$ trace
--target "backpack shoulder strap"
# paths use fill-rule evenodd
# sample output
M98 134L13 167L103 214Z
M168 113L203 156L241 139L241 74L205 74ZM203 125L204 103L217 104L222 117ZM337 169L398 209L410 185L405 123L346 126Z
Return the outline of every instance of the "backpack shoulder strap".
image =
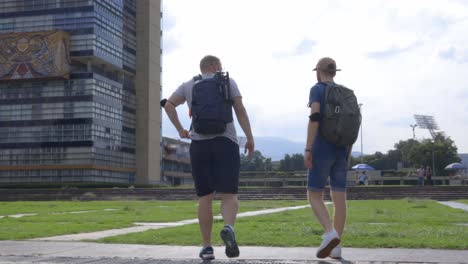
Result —
M227 84L226 89L227 87L226 91L227 89L227 100L232 100L231 95L230 87L230 83L229 72L226 72L226 82L227 82L226 86Z
M202 76L199 74L197 75L192 78L194 82L196 82L202 80Z
M330 87L334 87L336 84L333 82L326 82L326 85L323 90L322 99L322 103L325 103L326 101L327 96L328 98L328 92L329 94Z

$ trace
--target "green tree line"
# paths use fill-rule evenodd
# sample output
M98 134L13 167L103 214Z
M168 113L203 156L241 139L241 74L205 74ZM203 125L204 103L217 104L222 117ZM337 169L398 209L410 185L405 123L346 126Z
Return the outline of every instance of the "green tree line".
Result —
M443 175L447 174L444 170L445 166L451 163L461 161L457 154L457 148L453 140L439 133L434 139L424 139L419 141L414 139L402 140L395 144L394 148L385 153L379 152L369 155L364 155L362 158L363 162L373 167L378 170L397 170L399 162L403 168L416 168L420 166L428 166L432 168L433 156L434 158L435 175ZM253 153L251 160L244 155L241 155L241 171L274 171L271 158L266 157L258 150ZM280 171L298 171L305 170L303 154L287 154L279 161L279 165L275 170ZM350 166L351 167L361 162L361 157L351 157Z

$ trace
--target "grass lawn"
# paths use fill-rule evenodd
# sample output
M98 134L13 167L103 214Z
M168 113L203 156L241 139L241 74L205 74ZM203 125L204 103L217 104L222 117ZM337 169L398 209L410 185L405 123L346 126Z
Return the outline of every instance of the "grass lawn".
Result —
M457 200L457 202L464 203L464 204L468 204L468 200Z
M197 206L195 201L97 201L83 202L50 201L46 202L0 202L0 216L7 216L0 219L0 240L25 239L88 232L133 226L133 222L171 222L196 218ZM239 211L251 211L272 208L307 204L305 201L244 201ZM36 213L37 215L18 218L10 217L14 214ZM215 201L214 212L219 214L219 201ZM104 210L106 209L118 209L116 210Z
M426 248L468 249L468 226L458 225L463 223L468 225L468 212L458 209L453 209L430 200L407 200L361 201L349 201L348 220L342 244L347 247L363 247L367 248L378 247ZM312 215L312 211L308 208L286 212L238 219L236 226L236 235L241 245L283 246L318 246L321 240L322 229L318 223ZM197 224L156 230L101 239L100 242L115 243L158 244L181 245L199 245L201 241ZM216 221L213 230L213 244L221 245L218 231L223 227L221 221Z

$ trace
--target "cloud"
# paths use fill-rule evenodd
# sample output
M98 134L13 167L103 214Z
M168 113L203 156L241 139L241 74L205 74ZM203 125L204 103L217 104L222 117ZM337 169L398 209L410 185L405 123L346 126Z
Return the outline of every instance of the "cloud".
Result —
M162 47L164 51L164 54L168 54L174 51L180 46L178 41L176 37L174 36L173 31L175 29L176 25L176 19L168 10L167 5L163 6L162 28L163 35L162 36Z
M407 46L402 47L392 46L384 50L371 52L368 53L367 56L372 59L386 59L400 55L400 54L409 52L423 45L423 43L419 41L414 43Z
M251 121L254 136L278 136L293 141L304 142L307 120L310 109L305 107L310 88L316 81L316 77L311 70L319 58L325 56L333 57L343 71L336 76L336 81L354 89L359 101L364 104L363 125L364 140L364 153L387 152L399 140L412 138L411 124L415 113L434 115L440 126L455 141L461 152L468 152L468 140L466 136L468 109L467 103L468 93L468 34L461 34L468 31L468 6L459 1L425 0L423 6L420 1L392 0L373 0L351 1L337 0L320 2L305 0L286 1L248 0L173 0L165 1L163 43L163 66L162 79L163 95L167 97L184 81L198 73L199 58L207 54L217 55L238 84ZM164 135L170 133L177 134L165 117L163 121ZM184 124L189 125L186 107L180 109L179 116ZM417 138L430 137L428 131L417 131ZM210 16L200 16L204 11L210 12ZM242 130L238 127L238 135L243 135ZM354 147L360 148L360 140ZM218 12L222 9L230 12Z
M452 46L451 47L439 51L439 57L446 60L453 61L460 64L468 63L468 49L463 51L459 49Z
M408 128L410 124L414 124L415 122L415 121L412 117L408 116L398 116L394 118L394 119L383 122L383 126L384 125L388 127L404 128Z
M169 35L170 36L164 36L163 34L162 41L164 54L166 55L175 51L179 47L179 43L176 38L173 37Z
M287 52L281 52L273 53L273 57L276 58L284 58L292 56L298 56L312 53L313 49L313 47L317 45L317 42L313 40L307 38L303 38L291 51Z
M162 28L163 32L168 31L169 31L175 27L176 25L176 19L169 11L166 4L165 6L164 4L163 9L162 24Z
M456 50L453 46L445 50L440 50L439 53L439 57L443 59L446 59L451 60L455 59L455 54Z
M307 53L311 53L312 51L313 46L317 45L315 44L317 43L313 40L312 40L305 38L298 44L292 53L297 56L298 55L302 55Z

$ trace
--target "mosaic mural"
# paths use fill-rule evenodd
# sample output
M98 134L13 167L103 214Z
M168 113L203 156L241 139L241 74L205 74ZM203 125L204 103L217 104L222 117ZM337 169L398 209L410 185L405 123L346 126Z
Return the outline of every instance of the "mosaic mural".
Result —
M70 70L70 58L69 54L70 38L68 33L61 31L49 31L47 32L34 32L22 33L0 34L0 81L5 80L27 79L36 78L46 78L57 77L68 78Z

